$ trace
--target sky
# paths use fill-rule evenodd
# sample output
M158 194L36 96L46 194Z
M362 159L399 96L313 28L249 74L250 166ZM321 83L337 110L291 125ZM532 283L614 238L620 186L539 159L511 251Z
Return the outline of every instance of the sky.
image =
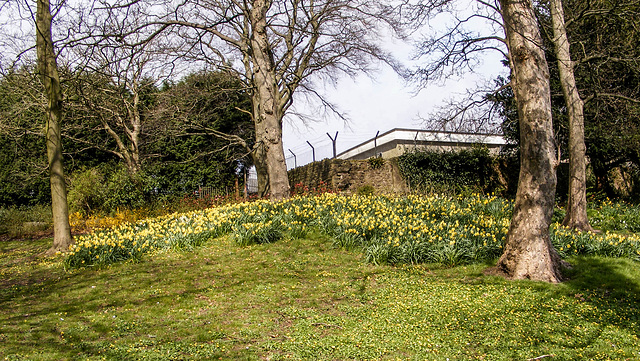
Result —
M339 80L333 85L318 84L322 93L347 117L348 121L342 119L321 114L314 108L293 103L298 108L302 108L301 112L311 116L315 121L304 124L295 117L286 117L283 126L283 142L288 169L294 168L294 155L298 167L313 161L313 151L307 140L314 147L316 160L332 157L332 143L327 133L334 137L338 131L336 143L337 154L375 137L376 132L384 133L395 128L425 129L424 119L444 105L447 100L458 99L468 90L496 79L500 75L506 77L509 70L502 65L503 55L497 51L487 51L480 54L480 62L472 71L444 81L435 82L422 89L416 88L416 84L408 84L388 66L382 66L377 72L352 78L346 77ZM486 14L484 8L480 9L474 0L460 0L452 3L455 8L452 12L443 12L430 19L427 25L414 34L414 38L433 33L441 33L453 24L453 14L461 19L471 15ZM390 38L382 45L402 63L409 68L421 65L426 59L413 60L412 56L414 52L413 45ZM496 25L478 16L465 24L474 31L486 35L501 35L502 29L496 29Z
M378 130L380 134L395 128L424 129L425 125L422 119L426 118L447 100L458 97L467 90L501 75L506 76L507 70L501 63L502 55L497 52L486 54L474 73L468 73L459 78L450 79L442 83L435 83L421 90L417 89L415 85L407 84L390 68L383 68L369 76L361 75L354 79L348 78L341 78L334 87L325 87L326 97L347 115L348 121L334 117L319 115L315 117L316 121L303 124L297 119L290 117L283 124L283 142L288 169L294 167L294 158L291 152L295 153L295 163L299 166L312 162L313 152L307 141L315 148L316 160L332 157L332 143L326 132L334 138L337 130L336 148L338 154L375 136Z

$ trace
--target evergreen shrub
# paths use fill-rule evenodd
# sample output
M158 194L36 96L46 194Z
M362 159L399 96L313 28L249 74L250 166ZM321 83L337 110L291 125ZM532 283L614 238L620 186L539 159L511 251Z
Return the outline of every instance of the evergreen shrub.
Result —
M491 155L486 147L474 147L468 150L452 151L447 152L423 150L410 152L404 154L398 158L398 164L402 175L409 185L412 191L431 193L457 194L488 193L493 192L503 194L507 193L508 181L502 174L500 164L504 161L495 156Z

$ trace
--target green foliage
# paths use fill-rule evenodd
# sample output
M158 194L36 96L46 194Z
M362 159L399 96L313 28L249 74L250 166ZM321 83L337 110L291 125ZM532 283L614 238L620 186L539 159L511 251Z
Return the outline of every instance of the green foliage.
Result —
M575 63L574 74L577 86L584 101L584 131L587 155L595 178L589 185L591 193L603 193L608 197L637 201L640 187L640 108L637 101L640 97L640 67L638 62L622 60L640 58L640 49L637 45L640 41L640 7L637 1L602 1L586 2L579 0L563 0L564 16L572 25L566 28L571 42L571 58ZM554 45L547 35L543 40L549 66L554 133L562 158L568 160L568 126L567 109L560 82ZM518 116L512 90L505 86L497 93L486 96L495 102L503 119L502 128L504 135L511 142L510 151L517 151L519 142ZM536 7L536 13L544 34L553 34L547 2L540 2ZM617 175L620 169L628 172L627 176L631 183L631 189L621 189ZM568 177L558 180L558 198L566 198L568 189ZM508 79L498 78L496 82L498 87L507 83Z
M46 167L45 138L39 135L27 135L17 138L7 135L0 134L0 181L0 206L21 206L50 203L50 187L48 173L45 168Z
M229 141L216 136L211 132L217 132L239 137L250 144L254 138L253 125L249 116L240 110L250 108L250 101L238 79L227 73L202 71L191 74L176 84L166 84L158 95L158 108L154 113L154 126L168 128L168 132L149 138L145 138L144 149L146 153L159 155L147 160L144 166L144 170L152 188L162 197L173 198L189 194L201 187L211 187L223 190L232 188L237 177L236 173L251 165L246 156L246 149L236 144L229 145Z
M591 205L587 211L590 223L594 228L605 231L618 231L636 233L640 233L640 205L634 205L619 201L615 203L607 199Z
M233 238L238 245L245 246L256 244L272 243L281 239L283 235L282 229L283 227L278 221L268 220L263 222L248 222L240 224L236 224L233 228Z
M0 75L0 206L45 204L50 202L50 192L48 174L46 170L46 147L44 133L45 119L41 100L33 95L42 91L40 82L29 68L21 69L10 69L4 74Z
M36 205L32 206L27 206L15 207L17 206L0 207L0 234L6 234L10 237L23 237L51 229L52 225L52 215L51 207L47 205Z
M73 213L77 212L86 215L98 211L104 211L104 201L107 196L106 189L105 177L102 173L99 168L92 168L77 171L70 176L71 181L68 190L67 200L69 207L69 211Z
M356 189L356 194L359 196L371 196L375 194L375 187L371 186L373 185L366 184L362 186L361 186Z
M384 158L380 157L372 157L368 159L368 162L372 169L379 169L383 167L385 163L385 162Z
M106 132L102 121L110 122L119 117L126 121L131 111L124 103L133 101L131 90L113 83L113 79L98 74L66 72L64 84L65 97L63 131L65 173L71 180L71 202L73 210L85 214L92 212L113 213L119 208L138 208L151 199L168 202L192 193L201 186L223 189L232 187L239 171L252 163L247 160L245 148L217 137L212 133L219 132L236 136L251 144L253 140L253 125L249 116L240 109L250 109L249 97L238 79L225 72L200 72L189 75L176 84L167 84L161 89L155 88L153 79L143 79L138 90L141 101L137 110L140 114L143 129L139 141L139 153L142 170L136 174L125 174L124 166L113 152L121 152L112 136ZM0 75L0 150L0 205L50 204L50 195L45 148L43 102L32 95L41 93L40 84L32 69L26 67ZM124 128L117 124L112 124L112 129L128 148L132 148Z
M141 208L148 204L150 192L148 185L149 179L149 175L143 173L131 175L124 167L120 166L107 173L106 192L107 196L104 204L105 210L113 211L122 208L132 209Z
M117 165L106 165L102 167L82 169L72 174L68 192L68 202L71 213L78 212L85 216L91 214L113 214L119 209L136 209L141 208L150 203L150 178L145 173L133 175L129 174L125 167Z
M487 148L475 147L471 149L452 152L426 151L417 151L405 153L398 158L399 167L402 175L412 189L420 192L457 194L462 192L467 194L474 193L489 193L499 190L499 184L498 161L496 157L490 155Z

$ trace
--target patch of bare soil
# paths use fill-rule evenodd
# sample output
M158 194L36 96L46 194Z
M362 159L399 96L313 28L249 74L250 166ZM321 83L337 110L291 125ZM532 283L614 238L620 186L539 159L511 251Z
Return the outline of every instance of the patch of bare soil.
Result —
M509 277L507 273L502 270L498 267L494 266L495 267L490 267L485 269L482 273L485 275L492 276L497 276L509 279Z

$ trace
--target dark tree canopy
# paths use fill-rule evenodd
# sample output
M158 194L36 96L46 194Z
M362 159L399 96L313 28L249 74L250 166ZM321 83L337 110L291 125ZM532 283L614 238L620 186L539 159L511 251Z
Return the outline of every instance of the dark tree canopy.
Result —
M169 82L157 87L152 79L147 79L139 94L141 101L140 174L136 176L120 172L119 167L127 168L123 159L117 155L119 149L114 138L105 129L103 121L96 112L101 109L108 114L121 114L124 119L127 113L126 104L134 95L126 89L120 88L103 74L84 72L79 74L63 70L63 90L67 110L64 114L63 134L64 156L74 201L86 195L79 195L78 187L92 178L94 182L103 182L112 189L116 185L108 185L118 180L139 188L138 196L130 199L123 197L113 201L113 207L140 206L145 192L173 196L191 194L201 186L220 188L230 187L244 167L251 164L247 149L252 148L253 128L246 109L250 107L250 101L242 84L229 73L202 71L188 75L174 84ZM32 69L23 67L7 73L0 78L0 113L3 119L0 129L0 144L3 150L0 156L0 169L0 205L21 205L50 202L44 150L42 97L38 95L42 88ZM85 211L98 208L106 202L104 197L93 195L94 203L83 206ZM126 129L115 127L116 123L112 123L122 139L126 138ZM121 191L108 191L113 194Z

